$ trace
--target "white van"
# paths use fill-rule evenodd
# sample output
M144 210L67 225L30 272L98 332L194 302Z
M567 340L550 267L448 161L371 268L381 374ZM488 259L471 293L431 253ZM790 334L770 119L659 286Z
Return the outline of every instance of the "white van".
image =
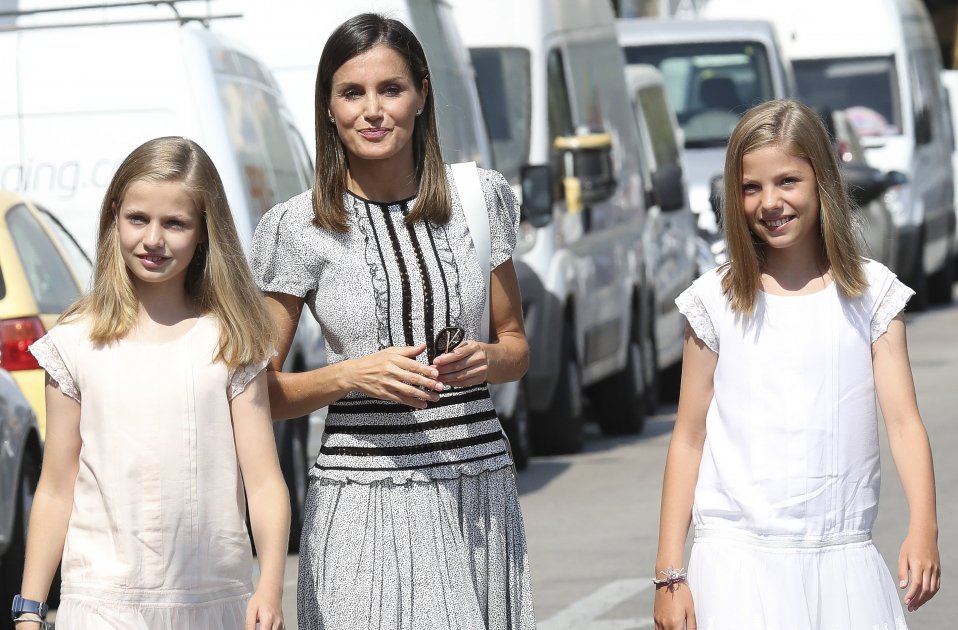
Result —
M588 392L602 429L612 434L641 431L657 370L651 358L674 359L681 335L657 345L658 316L667 319L676 290L656 282L668 255L688 256L688 272L681 265L671 268L686 285L694 272L694 244L663 239L654 250L645 246L650 206L643 174L643 151L625 83L623 57L617 43L611 3L574 0L486 1L454 0L455 16L475 67L485 122L492 144L494 166L515 186L522 202L523 220L514 257L522 291L526 327L530 343L530 368L523 382L530 421L529 431L533 449L541 453L573 452L582 447L583 394ZM663 173L656 188L663 196L681 186L681 173Z
M719 225L710 201L713 179L722 175L728 138L743 112L752 106L767 100L792 97L795 91L791 67L781 50L772 25L768 22L753 20L670 20L638 18L617 20L618 37L629 65L650 64L663 73L667 92L682 129L688 169L690 204L697 217L699 229L708 240L720 239Z
M311 154L315 156L315 85L318 63L327 39L334 29L350 17L365 12L376 12L401 21L413 31L422 44L430 67L431 79L435 86L437 117L444 160L448 162L476 161L481 165L489 165L489 143L482 120L472 67L453 20L450 4L442 0L350 0L342 2L317 2L313 0L284 0L282 7L259 0L220 0L216 5L222 9L238 9L242 14L242 18L212 22L212 30L225 33L249 45L252 51L269 67L286 97L296 125L308 140Z
M60 28L53 25L83 21L72 13L23 17L20 28L0 33L0 133L0 188L23 192L53 211L89 252L93 250L97 217L102 198L117 165L134 147L156 136L181 135L194 139L210 154L222 178L241 240L247 248L262 212L311 186L312 168L309 156L269 72L241 48L195 24L148 23ZM307 450L309 418L274 424L283 469L291 494L294 515L291 541L296 545L304 506L308 466ZM286 369L303 370L322 365L325 355L318 327L308 315L303 318ZM117 13L117 19L127 19L129 14Z
M725 18L744 15L775 21L785 51L794 66L799 98L815 108L850 109L848 116L861 135L870 163L883 171L900 171L910 179L888 198L899 237L895 267L902 279L919 293L911 302L918 307L925 301L950 302L956 255L953 170L945 130L947 121L940 75L942 68L941 53L928 13L921 0L805 0L796 4L763 0L711 0L703 10L704 16Z
M952 167L954 176L955 190L954 196L956 217L958 217L958 70L943 70L941 76L945 90L946 100L950 114L950 128L952 144ZM956 230L955 239L955 251L958 251L958 230ZM956 273L958 273L958 257L955 261Z

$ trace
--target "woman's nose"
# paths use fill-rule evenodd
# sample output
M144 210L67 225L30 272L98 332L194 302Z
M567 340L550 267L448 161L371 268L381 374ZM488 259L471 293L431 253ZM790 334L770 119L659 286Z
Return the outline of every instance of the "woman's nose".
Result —
M365 101L365 107L364 116L368 119L378 119L382 117L382 109L379 95L375 93L368 95Z
M144 232L144 245L153 248L159 247L163 245L164 241L162 226L157 223L151 223Z
M762 191L762 204L765 209L777 209L780 205L780 197L777 191L774 187L768 187Z

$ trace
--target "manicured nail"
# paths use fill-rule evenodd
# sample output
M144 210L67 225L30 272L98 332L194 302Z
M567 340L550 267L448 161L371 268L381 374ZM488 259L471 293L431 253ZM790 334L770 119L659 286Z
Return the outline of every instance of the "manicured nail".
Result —
M906 582L905 580L901 580L900 583L900 588L904 588L906 586Z

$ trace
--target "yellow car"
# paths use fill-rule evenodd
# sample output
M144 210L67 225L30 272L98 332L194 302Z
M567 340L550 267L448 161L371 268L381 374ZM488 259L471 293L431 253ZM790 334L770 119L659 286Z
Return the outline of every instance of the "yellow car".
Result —
M0 366L9 372L35 411L41 436L45 435L44 373L27 348L54 325L58 317L87 287L92 271L90 259L62 225L51 213L18 194L0 191Z

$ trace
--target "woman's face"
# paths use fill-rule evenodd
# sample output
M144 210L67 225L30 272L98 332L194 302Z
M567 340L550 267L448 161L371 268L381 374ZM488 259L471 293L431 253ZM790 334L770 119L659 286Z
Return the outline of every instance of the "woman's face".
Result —
M404 58L388 46L380 44L349 60L337 69L332 78L329 116L334 119L338 134L344 145L351 163L357 160L387 160L396 159L412 161L413 153L412 137L417 115L424 108L429 82L425 80L417 86Z

